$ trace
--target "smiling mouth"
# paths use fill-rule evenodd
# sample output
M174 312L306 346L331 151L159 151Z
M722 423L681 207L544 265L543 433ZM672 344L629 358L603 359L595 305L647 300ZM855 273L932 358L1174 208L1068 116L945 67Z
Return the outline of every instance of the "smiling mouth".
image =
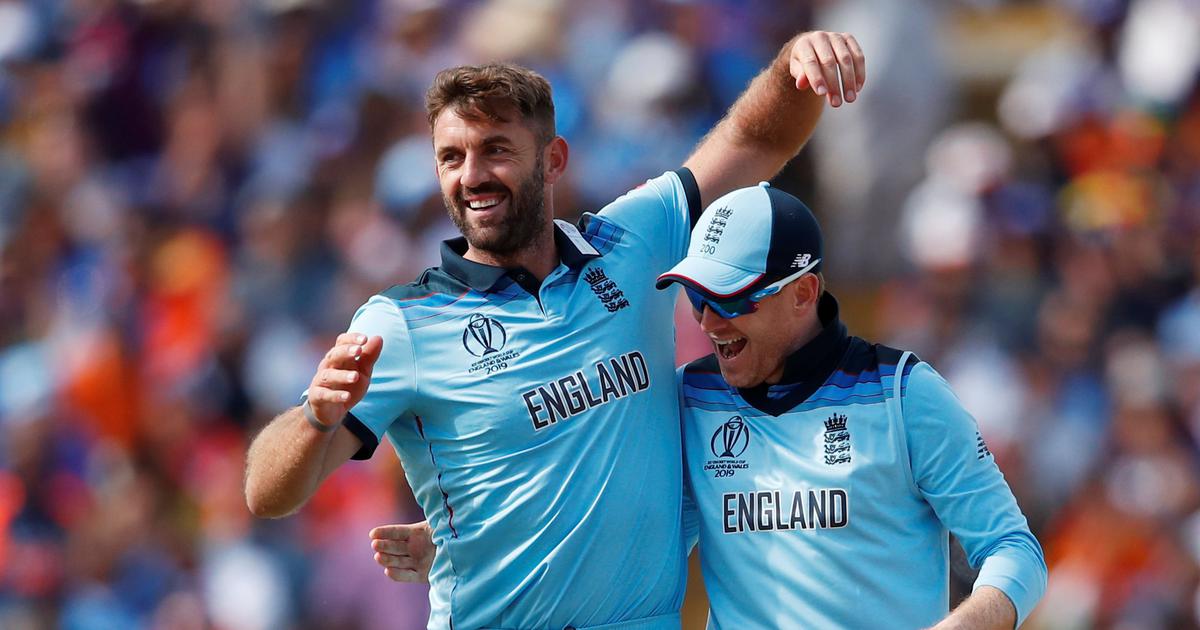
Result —
M487 210L500 204L504 200L500 197L496 197L494 198L468 201L465 205L472 210Z
M742 337L728 340L713 340L715 346L719 355L725 359L732 359L738 356L746 346L747 342L746 338Z

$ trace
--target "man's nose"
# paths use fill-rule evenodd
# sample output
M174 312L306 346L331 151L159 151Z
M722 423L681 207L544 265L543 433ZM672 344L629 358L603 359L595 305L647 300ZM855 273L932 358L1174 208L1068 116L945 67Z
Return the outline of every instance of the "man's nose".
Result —
M483 161L476 156L468 155L464 160L460 175L460 182L463 187L468 188L475 188L488 181L489 177Z
M704 304L700 320L700 325L703 332L710 333L715 333L723 329L729 325L727 320L721 317L711 308Z

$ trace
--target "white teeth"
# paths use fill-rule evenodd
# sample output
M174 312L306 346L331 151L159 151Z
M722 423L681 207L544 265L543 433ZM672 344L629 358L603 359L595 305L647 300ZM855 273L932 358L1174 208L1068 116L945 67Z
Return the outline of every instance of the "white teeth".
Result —
M467 203L471 209L484 209L492 207L500 203L500 199L494 197L493 199L470 201Z
M714 343L715 343L719 346L723 346L731 344L742 340L745 338L736 338L728 340L723 340L713 339Z

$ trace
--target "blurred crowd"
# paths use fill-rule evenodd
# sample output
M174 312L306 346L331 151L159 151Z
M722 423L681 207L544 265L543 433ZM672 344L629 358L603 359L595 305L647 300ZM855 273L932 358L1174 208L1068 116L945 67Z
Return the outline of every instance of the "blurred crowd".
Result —
M519 61L545 74L554 87L559 130L573 148L567 179L556 187L557 208L572 219L680 162L788 36L809 27L853 32L868 55L868 81L859 103L826 113L814 141L776 183L810 202L826 225L830 282L855 333L913 350L944 373L974 415L1046 550L1051 584L1031 628L1183 628L1200 626L1200 9L1193 0L914 1L628 0L0 0L0 628L420 628L428 613L422 587L390 583L372 561L366 532L375 524L421 519L390 451L342 468L297 517L256 522L245 508L241 487L246 442L273 414L296 403L326 347L367 297L434 264L440 240L455 235L438 194L421 97L436 71L449 65L498 58ZM680 310L680 361L708 352ZM954 567L958 589L971 582L969 567Z

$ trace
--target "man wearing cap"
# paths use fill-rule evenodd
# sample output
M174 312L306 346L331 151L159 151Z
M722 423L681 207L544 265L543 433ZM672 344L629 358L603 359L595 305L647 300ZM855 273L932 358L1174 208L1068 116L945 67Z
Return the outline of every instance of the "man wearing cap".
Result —
M716 353L680 368L687 513L697 519L703 576L710 600L709 628L826 627L855 628L1011 628L1025 620L1045 589L1046 573L1042 552L973 420L938 373L915 356L849 335L820 273L823 256L821 229L809 209L795 197L764 184L731 192L710 204L696 225L687 257L657 280L659 289L682 284L703 331L712 339ZM955 533L979 573L973 593L948 616L948 533Z
M1025 619L1045 590L1046 569L1041 551L973 420L934 369L911 354L849 336L821 274L822 236L814 215L797 198L764 184L730 192L709 205L694 228L687 257L657 280L659 289L682 284L703 331L712 339L716 353L678 370L682 408L686 536L694 542L698 538L703 575L710 602L709 628L1013 628ZM949 615L948 533L960 539L972 565L981 569L973 593ZM432 553L416 526L394 526L418 533L408 540L414 565L427 564Z

